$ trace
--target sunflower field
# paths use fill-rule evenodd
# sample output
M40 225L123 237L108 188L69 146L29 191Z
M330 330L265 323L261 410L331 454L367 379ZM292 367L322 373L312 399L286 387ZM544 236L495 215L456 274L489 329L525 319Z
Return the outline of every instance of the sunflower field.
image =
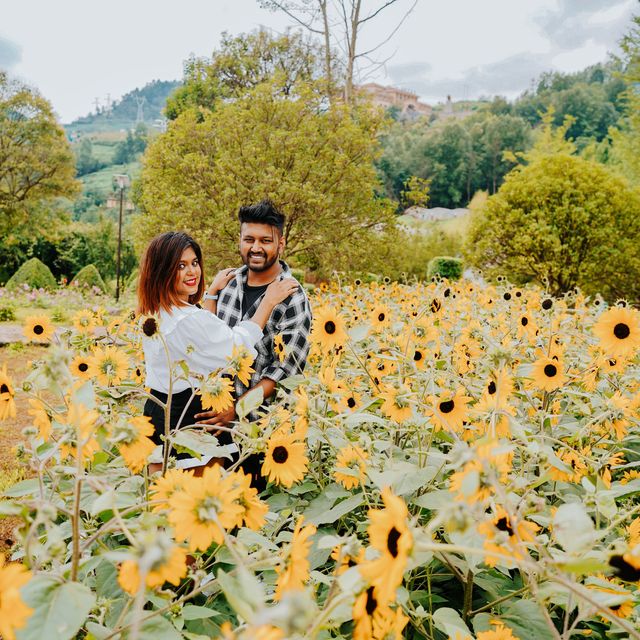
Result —
M32 340L51 342L46 358L20 383L0 370L0 419L15 415L15 392L27 394L33 423L16 455L30 477L9 489L0 502L0 513L20 520L19 543L8 560L0 559L0 636L5 639L179 640L390 639L513 640L640 638L640 314L622 302L612 306L578 293L552 299L538 288L440 281L422 284L354 283L318 288L313 295L312 351L304 375L286 380L268 410L258 409L263 398L251 393L239 403L235 438L243 457L260 452L266 489L259 494L235 462L207 467L200 475L177 468L167 445L197 455L227 456L214 435L193 426L169 433L160 453L149 438L153 429L142 413L145 391L141 333L162 341L152 318L98 318L80 311L73 328L55 335L47 318L29 317L24 329ZM225 407L230 401L228 376L248 376L250 361L238 351L224 370L211 375L197 390L206 406ZM275 351L285 354L287 346L276 337ZM176 362L175 377L186 375L182 364ZM148 462L163 468L152 475Z

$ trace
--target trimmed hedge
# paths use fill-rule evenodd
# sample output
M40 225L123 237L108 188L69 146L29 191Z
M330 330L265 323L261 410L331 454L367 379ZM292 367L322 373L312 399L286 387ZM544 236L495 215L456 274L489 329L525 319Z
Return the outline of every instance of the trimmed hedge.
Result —
M16 290L22 285L27 284L30 288L37 289L44 288L42 289L53 290L58 287L56 280L48 266L38 259L34 257L25 262L11 277L5 285L8 290Z
M90 288L96 287L104 293L109 292L106 285L95 265L89 264L81 269L72 280L71 285Z
M444 279L455 280L460 279L463 270L462 261L457 258L446 256L436 256L429 262L427 272L428 277L431 278L435 276L438 276Z

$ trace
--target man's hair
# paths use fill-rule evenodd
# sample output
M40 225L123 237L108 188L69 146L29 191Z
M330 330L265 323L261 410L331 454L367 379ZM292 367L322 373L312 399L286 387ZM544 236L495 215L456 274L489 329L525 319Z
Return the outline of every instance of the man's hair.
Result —
M141 261L138 285L138 313L153 314L158 312L162 309L169 311L173 305L181 305L176 286L176 278L178 266L183 252L190 247L195 253L201 268L201 275L197 292L189 297L189 301L192 305L201 300L204 290L205 276L201 248L193 238L184 232L167 232L154 237L147 247Z
M285 216L275 206L270 200L266 199L258 203L252 205L242 206L239 211L238 217L241 225L244 223L255 223L266 224L275 227L282 236L285 222Z

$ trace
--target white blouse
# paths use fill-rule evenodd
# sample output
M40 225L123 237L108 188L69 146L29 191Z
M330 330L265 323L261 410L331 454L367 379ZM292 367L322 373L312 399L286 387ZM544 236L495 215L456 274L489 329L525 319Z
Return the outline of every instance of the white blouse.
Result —
M174 378L173 385L173 394L183 391L193 385L195 389L200 385L195 377L177 379L180 369L176 373L175 364L184 359L190 372L206 376L215 370L224 367L235 346L245 346L254 357L257 353L253 346L262 338L262 330L254 321L246 320L231 328L214 314L207 310L191 305L186 306L173 306L170 313L163 310L159 312L160 329L168 348ZM169 393L170 367L162 341L158 337L150 338L143 336L143 345L146 369L146 386L164 393Z

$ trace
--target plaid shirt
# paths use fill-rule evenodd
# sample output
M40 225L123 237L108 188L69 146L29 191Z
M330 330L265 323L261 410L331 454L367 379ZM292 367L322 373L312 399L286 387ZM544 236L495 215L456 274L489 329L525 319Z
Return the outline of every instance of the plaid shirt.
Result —
M246 387L236 378L235 385L236 397L239 397L265 377L277 382L303 371L310 346L308 340L312 318L310 306L305 290L301 285L297 292L275 307L264 329L262 340L255 345L258 354L252 366L255 370L250 381L250 387ZM232 328L241 321L252 317L265 294L259 297L243 316L242 311L242 303L248 268L245 265L236 270L236 275L220 293L217 308L217 316ZM286 348L284 361L280 362L274 348L274 337L281 335ZM281 260L282 272L279 277L292 277L288 266Z

